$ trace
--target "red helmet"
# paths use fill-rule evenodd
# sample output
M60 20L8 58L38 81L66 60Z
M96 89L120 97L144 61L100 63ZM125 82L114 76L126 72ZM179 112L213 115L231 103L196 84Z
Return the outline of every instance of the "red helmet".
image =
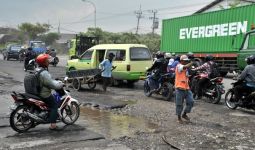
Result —
M44 67L45 67L45 63L46 61L49 57L49 55L47 54L41 54L37 56L36 61L39 66Z

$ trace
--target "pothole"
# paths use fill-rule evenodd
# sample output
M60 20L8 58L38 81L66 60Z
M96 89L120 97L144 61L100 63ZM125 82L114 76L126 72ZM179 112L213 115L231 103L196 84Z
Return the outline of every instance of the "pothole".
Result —
M79 120L86 122L84 123L88 126L87 128L105 136L107 138L112 139L119 138L125 136L133 137L136 133L147 132L154 132L158 127L158 125L151 123L146 120L142 119L144 118L139 118L126 115L115 114L111 112L106 111L87 107L81 107L81 112Z

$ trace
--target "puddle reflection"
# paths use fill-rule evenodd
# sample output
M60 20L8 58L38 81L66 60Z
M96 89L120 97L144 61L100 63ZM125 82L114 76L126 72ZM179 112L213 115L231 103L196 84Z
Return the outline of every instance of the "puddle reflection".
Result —
M120 115L114 114L110 112L105 111L86 107L81 107L81 112L79 120L86 122L84 123L88 126L87 128L92 130L103 135L107 138L114 139L114 138L118 138L123 136L127 136L132 137L137 131L142 132L153 132L156 128L157 130L158 126L143 119L129 116L125 115Z

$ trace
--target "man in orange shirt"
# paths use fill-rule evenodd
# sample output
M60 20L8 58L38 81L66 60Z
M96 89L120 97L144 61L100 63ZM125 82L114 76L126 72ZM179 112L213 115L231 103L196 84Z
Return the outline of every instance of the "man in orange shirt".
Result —
M180 58L180 62L177 66L175 72L175 80L176 98L176 114L178 117L178 121L179 123L183 123L182 117L183 118L188 121L190 121L190 119L187 115L187 113L190 113L193 106L194 101L193 100L193 95L190 89L189 84L189 79L188 68L190 68L191 67L193 63L189 61L188 57L186 55L182 55ZM184 98L186 101L186 106L183 113L183 106Z

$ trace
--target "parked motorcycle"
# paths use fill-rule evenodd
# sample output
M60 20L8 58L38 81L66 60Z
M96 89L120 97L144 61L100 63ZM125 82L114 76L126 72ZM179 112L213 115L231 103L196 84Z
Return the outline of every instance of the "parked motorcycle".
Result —
M246 108L247 109L251 109L255 110L255 87L251 87L251 88L250 92L249 90L245 91L247 92L241 93L242 95L241 99L236 100L235 98L234 89L236 86L242 84L242 81L239 81L235 82L230 84L232 84L232 88L228 90L228 91L225 96L225 103L228 108L232 109L236 109L238 107Z
M37 96L25 93L19 93L13 92L11 95L14 101L14 105L11 106L10 123L11 128L16 131L21 133L26 131L40 124L45 124L49 123L48 118L49 120L49 111L50 111L46 103L45 103ZM76 122L79 117L80 113L79 103L76 99L72 98L69 91L64 88L60 90L56 90L56 94L53 94L58 105L58 117L57 121L61 121L66 124L68 125L73 124ZM67 77L66 80L64 81L67 81Z
M53 57L52 55L49 59L50 64L54 66L55 68L59 62L59 58L57 57Z
M153 72L148 72L147 74L147 78L145 79L144 86L144 94L148 97L149 97L153 94L163 95L164 100L171 100L172 96L173 96L174 84L174 78L173 74L169 74L169 73L162 75L160 75L160 79L159 80L155 79L154 78Z
M35 63L35 59L33 59L29 60L29 61L25 68L24 69L25 71L30 70L34 70L37 66L36 61Z
M191 89L193 93L193 96L196 97L197 95L196 90L197 92L196 88L199 80L204 79L202 78L207 78L208 80L209 81L207 86L203 89L202 90L202 96L206 97L210 103L217 104L220 102L222 94L226 93L225 92L224 88L223 83L222 84L223 79L222 77L218 77L211 79L208 78L208 74L203 72L197 72L197 76L196 74L191 80Z

